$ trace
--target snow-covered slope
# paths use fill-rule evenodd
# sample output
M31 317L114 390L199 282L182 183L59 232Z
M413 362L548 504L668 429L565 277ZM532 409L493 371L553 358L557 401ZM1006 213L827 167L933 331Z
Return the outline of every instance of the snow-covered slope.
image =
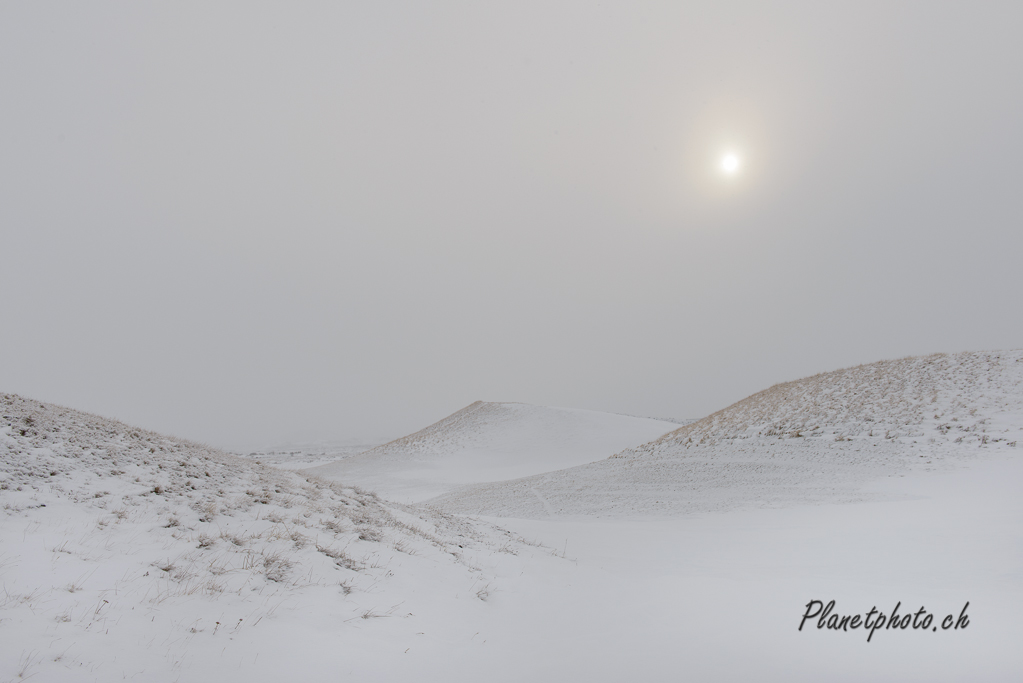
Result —
M701 680L816 681L824 669L844 680L1010 680L1021 669L1019 613L1023 610L1023 506L1018 495L1023 469L1010 440L1018 429L1019 353L950 356L937 398L911 389L895 404L912 408L917 394L930 402L921 422L883 431L850 428L865 416L818 424L817 437L800 430L800 416L816 408L746 408L619 457L559 473L555 487L534 479L525 497L495 490L495 499L514 510L565 500L605 519L504 520L531 544L495 528L380 500L352 486L265 467L203 447L57 407L0 394L0 681L427 681L673 681L683 676ZM926 608L939 619L969 603L969 630L878 632L869 646L862 631L796 630L808 599L836 599L843 614ZM898 502L743 511L655 520L610 518L599 498L641 514L863 497L862 478L926 468L999 453L1003 456L961 471L888 478L882 485ZM811 392L794 391L791 398L812 407Z
M647 444L618 453L605 461L508 482L472 486L431 502L450 511L518 517L583 514L630 514L651 515L808 502L870 500L876 496L863 488L871 480L900 474L908 468L934 469L979 456L993 449L1013 449L1023 441L1023 350L935 355L874 363L776 385L694 423L675 430Z
M726 440L747 439L755 437L849 439L865 437L891 439L934 439L936 443L1016 441L1023 427L1023 351L987 353L938 354L874 363L822 374L774 386L696 422L676 430L651 443L620 454L615 457L651 455L695 444L708 445Z
M318 476L357 483L388 498L409 502L424 500L467 484L511 479L570 467L603 459L623 449L641 444L675 429L678 425L665 421L576 409L546 407L517 403L500 403L479 401L420 431L337 462L306 470Z
M475 566L478 557L489 567L498 550L515 551L516 539L495 527L388 503L359 488L260 465L204 446L144 431L110 420L8 394L0 394L0 631L0 681L38 675L38 680L228 680L218 668L230 675L262 649L287 646L274 624L282 619L292 628L350 633L335 646L341 653L366 644L350 634L364 618L418 614L424 598L447 600L441 612L471 609L485 597L490 575ZM188 669L193 660L215 668L201 672ZM424 584L437 591L437 598L424 595Z

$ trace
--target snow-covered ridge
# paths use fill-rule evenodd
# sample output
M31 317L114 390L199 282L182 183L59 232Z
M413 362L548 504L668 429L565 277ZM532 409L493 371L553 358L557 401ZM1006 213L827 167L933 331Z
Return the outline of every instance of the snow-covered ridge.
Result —
M392 452L430 452L443 451L469 446L479 441L480 431L486 425L504 417L506 404L478 401L471 404L434 423L416 432L380 445L371 450L378 454Z
M999 451L1014 453L1023 440L1023 351L938 355L881 362L833 372L775 386L642 446L622 451L604 461L506 482L471 486L430 502L452 512L535 518L564 515L655 516L740 508L875 500L886 497L869 489L870 482L916 470L933 470L951 467Z
M7 635L0 662L0 680L20 670L27 675L49 670L42 678L67 680L67 670L89 671L86 680L130 678L148 667L144 680L176 680L172 661L214 647L219 654L233 640L259 642L256 626L274 621L278 609L293 610L305 603L329 614L337 623L389 614L425 579L451 595L479 602L488 576L475 562L521 547L510 534L488 525L385 502L360 488L265 466L192 442L164 436L99 417L5 393L0 396L0 621ZM153 655L134 662L119 653L126 643L159 643L168 665L153 671Z
M542 439L562 445L589 435L598 424L601 433L588 441L584 447L594 447L599 439L606 439L609 431L656 432L672 424L663 420L576 409L549 407L521 403L477 401L419 431L365 451L362 455L373 456L389 454L441 454L494 445L494 441L511 438L516 441L538 441ZM631 433L618 438L634 438ZM603 449L614 447L603 445Z
M799 438L823 437L841 441L857 438L884 439L933 439L940 442L1014 442L1023 437L1023 350L999 352L972 352L932 355L877 362L825 373L771 387L645 445L618 453L615 457L638 457L670 452L680 446L709 445L720 441L760 437Z
M624 448L644 443L678 427L671 422L577 409L559 408L518 403L477 401L422 430L336 462L307 470L319 476L358 483L385 496L400 500L422 500L467 484L511 479L561 469L604 459Z

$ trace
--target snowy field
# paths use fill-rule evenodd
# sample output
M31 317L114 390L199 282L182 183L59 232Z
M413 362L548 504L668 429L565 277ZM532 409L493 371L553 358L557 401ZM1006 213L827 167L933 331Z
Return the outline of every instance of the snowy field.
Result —
M268 464L280 469L295 470L307 469L340 461L368 450L378 445L377 443L366 443L361 440L338 440L333 441L302 443L290 443L286 445L238 454L241 457L259 464Z
M1023 433L1023 352L925 357L873 364L779 385L685 427L651 420L649 437L633 432L636 418L509 404L476 404L416 434L309 472L270 467L268 453L242 458L71 410L3 394L0 430L0 633L0 681L280 681L452 681L905 680L909 681L1018 680L1023 664L1018 644L1023 636L1023 465L1018 444ZM835 631L801 619L810 600L834 601L838 617L882 612L934 616L928 628ZM340 475L355 457L365 475L379 477L378 496ZM591 430L628 440L611 452L592 451L584 438ZM457 481L457 465L469 452L480 460ZM448 492L423 504L407 505L436 486ZM955 628L967 602L968 627ZM371 468L373 450L381 454L379 470Z
M514 652L529 653L536 667L519 666L521 673L544 680L909 681L1018 681L1023 662L1019 647L1023 609L1023 464L1017 458L1000 458L961 470L937 474L915 473L883 483L877 490L905 497L897 501L696 514L678 519L644 520L599 519L572 521L495 520L518 533L565 549L573 564L517 590L501 629L507 644L501 667L515 667ZM900 615L925 608L942 620L949 612L958 617L967 600L970 625L964 630L877 630L868 644L864 629L844 632L816 628L816 619L797 631L806 604L812 599L836 601L836 611L844 615L868 612L873 607L887 614L901 601Z

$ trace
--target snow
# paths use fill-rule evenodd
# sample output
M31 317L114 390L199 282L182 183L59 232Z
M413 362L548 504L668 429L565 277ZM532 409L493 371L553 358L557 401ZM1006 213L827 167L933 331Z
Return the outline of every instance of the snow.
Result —
M306 470L312 474L333 480L354 482L392 500L418 502L469 484L510 479L562 469L603 459L623 449L642 444L675 429L679 425L666 421L576 409L537 406L526 404L477 401L423 430L334 463Z
M510 517L541 518L565 516L659 516L744 508L881 500L896 495L864 489L869 482L918 470L939 470L968 463L997 451L1017 452L1023 443L1023 351L945 354L875 363L777 385L642 446L625 450L603 461L510 481L469 486L430 502L451 512Z
M175 680L194 677L198 666L232 669L267 645L264 634L277 622L327 625L334 631L358 631L375 618L405 619L420 603L423 585L473 609L484 601L492 575L480 565L495 564L491 557L515 552L524 545L503 529L382 501L370 491L264 466L196 444L147 432L114 421L0 393L0 498L4 505L0 521L0 626L6 634L0 660L0 680L32 674L43 680Z
M238 453L239 456L261 464L269 464L278 469L297 470L307 469L336 462L373 448L380 443L367 443L362 440L354 439L300 443L290 443L286 445L245 453Z
M546 467L562 456L574 466L501 483L470 484L422 505L394 503L351 484L260 464L268 453L242 458L84 413L0 394L0 681L281 681L452 681L903 680L908 681L1015 680L1023 669L1023 625L1023 461L1015 444L1023 427L1023 352L941 355L878 363L779 385L679 430L602 451L600 461L579 465L586 448L561 456L553 445L528 467ZM408 476L399 463L474 454L481 463L466 479L517 466L537 453L497 449L505 437L525 443L581 443L571 412L516 404L476 404L433 427L385 446L376 476L398 493L458 484L448 473ZM921 631L837 632L798 624L809 600L835 601L840 614L928 609L940 619L969 605L967 629ZM609 433L625 433L599 415L589 417ZM487 517L453 515L451 510L483 511Z
M1023 611L1023 499L1017 494L1023 481L1023 461L1003 455L960 470L938 473L915 472L876 485L901 498L885 502L736 510L657 519L617 518L498 520L509 529L566 550L572 566L558 569L517 596L506 622L507 636L517 638L514 648L544 662L541 680L619 680L828 681L896 680L901 681L1016 680L1023 667L1019 616ZM942 618L969 603L970 627L955 632L881 631L868 644L862 631L841 633L808 626L797 630L804 607L811 599L834 600L843 613L865 613L874 606L887 613L901 600L903 613L925 607ZM514 634L516 621L542 625Z

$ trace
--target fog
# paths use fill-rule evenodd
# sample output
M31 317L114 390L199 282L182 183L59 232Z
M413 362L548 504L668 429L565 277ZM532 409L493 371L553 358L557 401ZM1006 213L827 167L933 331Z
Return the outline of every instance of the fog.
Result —
M413 431L477 399L574 407L654 417L698 418L777 382L875 360L935 352L1023 347L1021 196L1023 141L1023 6L1016 3L683 3L675 2L361 3L24 3L0 5L0 389L220 446L249 449L297 440L387 438ZM721 174L718 159L731 149L743 160L734 178Z

